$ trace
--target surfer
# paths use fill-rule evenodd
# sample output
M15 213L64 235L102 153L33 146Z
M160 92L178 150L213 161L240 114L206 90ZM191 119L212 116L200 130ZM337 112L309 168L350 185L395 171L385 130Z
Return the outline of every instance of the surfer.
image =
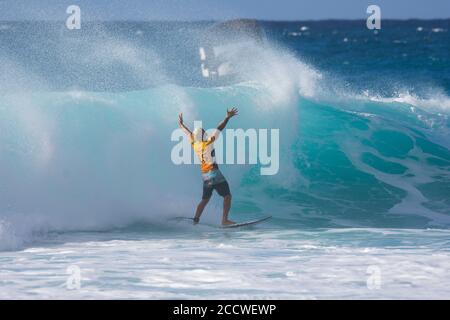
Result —
M224 198L223 205L222 225L225 226L236 223L228 219L229 212L231 205L231 195L228 183L219 169L215 159L214 141L216 140L220 133L226 126L229 120L234 116L238 114L238 110L234 107L229 110L227 108L227 113L225 119L220 123L212 136L208 137L207 134L203 128L195 128L193 132L190 131L183 121L183 113L179 114L179 125L188 137L194 151L199 158L203 182L203 192L202 199L198 205L193 220L195 225L199 222L201 214L211 198L214 189L217 193Z

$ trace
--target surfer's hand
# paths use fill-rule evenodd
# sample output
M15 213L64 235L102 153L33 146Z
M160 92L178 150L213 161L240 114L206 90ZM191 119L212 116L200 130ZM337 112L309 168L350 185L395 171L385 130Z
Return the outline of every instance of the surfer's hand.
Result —
M227 114L225 118L219 125L217 128L220 131L222 131L228 123L229 119L238 114L238 112L237 108L233 107L231 109L227 109Z
M237 108L233 107L231 109L227 109L227 117L228 119L238 114L238 112Z

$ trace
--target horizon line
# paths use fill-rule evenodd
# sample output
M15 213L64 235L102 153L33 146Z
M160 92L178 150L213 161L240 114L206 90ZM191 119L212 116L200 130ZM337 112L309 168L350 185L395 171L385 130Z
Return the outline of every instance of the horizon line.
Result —
M97 19L98 20L90 19L85 19L84 22L220 22L238 20L252 20L262 22L311 22L334 21L367 21L363 18L335 18L313 19L268 19L246 18L232 18L230 19L200 19L196 20L159 19L145 20L141 19L137 20L129 19L113 19L109 20ZM383 21L443 21L450 20L450 17L446 18L383 18ZM54 19L23 19L21 20L0 20L0 22L65 22L65 19L58 20Z

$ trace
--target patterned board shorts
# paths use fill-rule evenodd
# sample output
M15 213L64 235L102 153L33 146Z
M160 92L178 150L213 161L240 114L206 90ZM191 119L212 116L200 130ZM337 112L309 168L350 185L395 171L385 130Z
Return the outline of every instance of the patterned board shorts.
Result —
M203 184L203 192L202 199L209 199L212 195L214 189L220 196L224 197L230 195L230 191L228 183L223 175L219 169L215 169L202 174Z

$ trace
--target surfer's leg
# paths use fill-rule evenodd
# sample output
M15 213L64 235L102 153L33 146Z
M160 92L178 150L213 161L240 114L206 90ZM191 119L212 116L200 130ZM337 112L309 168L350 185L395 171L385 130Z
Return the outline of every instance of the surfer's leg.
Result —
M194 219L194 223L198 223L201 215L202 215L204 209L208 203L210 199L211 198L205 198L207 199L202 199L198 205L196 211Z
M235 222L228 219L229 211L231 207L231 201L232 197L231 194L224 196L223 208L223 212L222 225L225 225L234 224Z
M216 191L224 198L223 206L223 210L222 225L226 225L233 224L236 223L228 219L229 212L231 207L231 201L232 197L230 191L228 183L225 181L215 186Z
M210 199L212 195L213 190L213 186L207 183L203 183L203 192L202 199L198 205L196 211L194 218L194 224L198 223L201 215L202 215L203 211Z

